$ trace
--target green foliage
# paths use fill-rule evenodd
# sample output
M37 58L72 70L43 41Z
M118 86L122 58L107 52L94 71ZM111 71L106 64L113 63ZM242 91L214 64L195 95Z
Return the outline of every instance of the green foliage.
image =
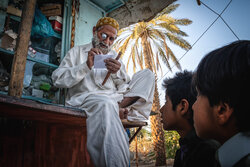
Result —
M175 156L175 152L176 154L177 149L179 149L179 138L180 138L179 134L175 131L165 131L164 138L165 136L165 143L166 155L167 159L172 158L176 157Z

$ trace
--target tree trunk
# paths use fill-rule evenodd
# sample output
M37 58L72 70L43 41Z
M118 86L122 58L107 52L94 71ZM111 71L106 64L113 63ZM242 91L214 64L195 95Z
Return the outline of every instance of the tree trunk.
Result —
M154 99L153 103L152 110L153 111L159 114L155 115L152 115L150 118L151 125L152 137L155 152L156 160L156 166L161 166L166 165L166 157L165 150L164 135L163 126L161 122L161 113L158 113L160 109L159 98L158 90L157 87L157 83L154 84L156 84L155 87Z
M155 86L154 100L153 102L152 111L153 111L159 114L151 116L150 116L152 135L152 140L153 142L156 159L156 166L161 166L166 165L166 159L164 137L163 127L161 121L161 115L159 111L160 110L159 95L157 86L157 82L156 81ZM148 43L146 34L145 34L142 39L142 43L143 49L144 59L146 68L149 68L152 72L152 63L150 59L150 53L151 53L148 49Z

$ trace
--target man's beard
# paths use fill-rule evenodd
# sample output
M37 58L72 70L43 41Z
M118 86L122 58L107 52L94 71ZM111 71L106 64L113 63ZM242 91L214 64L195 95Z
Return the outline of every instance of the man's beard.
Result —
M93 38L92 39L92 43L94 47L100 49L103 54L107 54L111 49L111 46L110 46L106 44L102 41L100 41L98 37L96 32L95 31ZM107 47L102 47L103 45Z

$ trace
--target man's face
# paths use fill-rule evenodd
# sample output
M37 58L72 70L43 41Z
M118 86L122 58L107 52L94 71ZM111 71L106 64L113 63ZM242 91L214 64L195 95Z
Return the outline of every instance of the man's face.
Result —
M178 118L178 114L177 112L173 110L172 102L168 96L166 96L166 100L165 104L160 110L160 111L162 114L162 118L163 128L166 130L177 130L176 127L177 129Z
M198 94L197 98L195 102L192 107L192 108L194 112L194 125L197 135L202 138L213 138L214 134L215 132L216 134L216 128L217 130L215 118L214 111L215 108L210 106L208 98L206 96L200 95Z
M102 28L97 31L97 30L94 31L93 42L94 46L99 49L105 54L107 54L111 49L112 43L113 45L115 38L116 40L117 30L115 28L109 25L103 25Z

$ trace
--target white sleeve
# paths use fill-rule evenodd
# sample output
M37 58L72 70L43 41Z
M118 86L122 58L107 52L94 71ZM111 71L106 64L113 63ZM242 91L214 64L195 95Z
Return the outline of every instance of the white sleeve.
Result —
M80 56L84 56L82 55L80 55L80 48L74 48L70 50L65 57L58 68L52 73L52 77L51 77L55 86L61 88L71 88L82 80L90 70L87 65L86 61L83 62L83 64L80 60Z
M126 71L125 66L120 60L121 66L120 70L116 73L115 74L111 74L112 79L118 89L121 85L128 83L130 80L130 78Z

